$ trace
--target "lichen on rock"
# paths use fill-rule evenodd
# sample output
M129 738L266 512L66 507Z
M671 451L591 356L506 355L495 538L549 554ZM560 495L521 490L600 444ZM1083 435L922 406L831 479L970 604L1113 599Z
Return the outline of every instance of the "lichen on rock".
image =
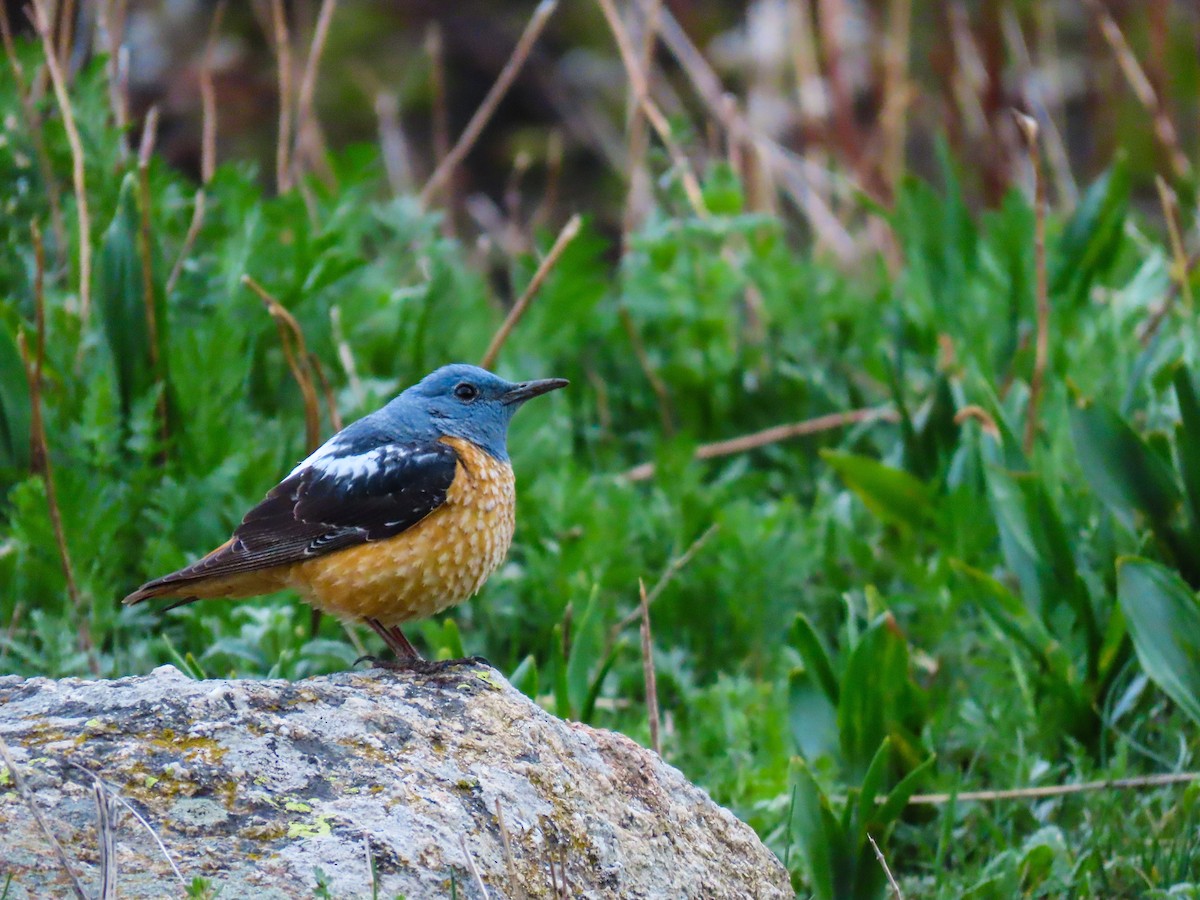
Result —
M554 718L532 703L486 665L464 664L424 674L375 670L300 681L191 680L167 665L146 676L107 681L0 678L0 732L36 801L88 888L98 883L99 857L92 775L130 802L154 828L185 878L207 877L222 899L313 896L319 869L333 897L371 897L375 887L379 897L450 897L480 897L473 866L492 898L551 898L565 877L569 897L791 898L788 874L753 832L658 757L623 736ZM0 765L0 883L12 872L9 898L67 896L67 881L7 771ZM129 814L117 816L116 835L119 894L127 898L181 896L183 889L151 834ZM504 849L500 815L508 832L511 854Z

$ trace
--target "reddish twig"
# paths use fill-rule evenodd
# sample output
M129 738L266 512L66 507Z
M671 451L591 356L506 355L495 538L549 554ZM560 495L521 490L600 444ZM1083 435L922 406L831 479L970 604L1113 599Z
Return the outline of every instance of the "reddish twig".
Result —
M692 457L696 460L713 459L745 452L792 438L809 435L879 418L894 420L895 411L887 407L872 407L830 414L795 423L776 426L754 433L727 440L700 445ZM638 465L625 472L623 477L630 481L643 481L654 477L655 463L647 462Z

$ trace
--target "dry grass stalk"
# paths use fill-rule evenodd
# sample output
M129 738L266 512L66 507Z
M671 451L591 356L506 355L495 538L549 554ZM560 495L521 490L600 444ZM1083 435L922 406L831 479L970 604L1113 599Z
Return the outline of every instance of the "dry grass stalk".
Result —
M73 892L79 900L89 900L85 891L69 860L63 847L49 827L13 759L6 743L0 737L0 754L15 788L32 813L41 831L51 845L60 865L67 875Z
M483 880L467 847L464 834L459 833L459 844L465 858L468 869L478 889L483 900L489 900L490 895Z
M705 218L709 216L700 185L686 154L675 139L666 117L650 95L646 72L641 68L631 41L612 0L597 0L612 33L633 92L643 113L663 143L679 176L689 203L698 217Z
M103 782L97 777L93 775L93 791L97 809L97 835L100 848L100 883L99 900L116 900L117 892L118 858L116 853L115 832L113 821L114 811Z
M885 874L892 892L896 900L904 900L903 894L890 869L886 860L874 838L869 832L867 836L875 855Z
M218 125L215 87L213 81L213 55L225 7L225 0L219 0L212 17L199 77L202 113L201 168L201 188L194 194L193 215L179 252L165 285L166 294L170 295L173 291L187 259L203 225L206 209L206 188L215 173Z
M218 114L213 74L215 48L226 5L226 0L219 0L213 12L199 75L199 86L202 110L201 169L201 185L207 185L211 180L215 172L216 160L216 145L218 129Z
M90 315L91 279L91 251L90 228L85 172L85 154L70 102L65 77L54 48L49 20L43 6L46 0L34 0L28 11L42 42L47 66L71 151L73 164L72 169L78 219L79 239L79 284L81 333L86 333Z
M954 417L954 424L959 425L968 420L973 420L979 423L984 432L995 438L999 438L1000 432L995 420L989 412L980 406L972 404L959 408Z
M346 338L342 324L340 307L334 304L330 309L330 318L332 335L335 345L338 358L346 375L356 405L361 407L365 401L365 393L352 351Z
M1181 147L1176 129L1152 84L1133 52L1118 24L1100 0L1085 0L1128 83L1135 96L1151 117L1155 136L1166 153L1174 175L1178 178L1189 178L1191 173L1191 166Z
M1033 172L1035 217L1034 247L1036 280L1036 327L1034 367L1031 378L1024 439L1024 451L1030 453L1036 436L1038 407L1043 391L1048 356L1049 302L1045 234L1046 190L1041 168L1037 123L1034 119L1014 110L1014 117L1028 152Z
M786 194L810 223L821 247L829 249L843 263L852 261L857 255L854 239L833 212L823 194L830 179L828 172L810 161L803 159L771 138L756 131L735 104L728 104L723 85L703 54L697 49L668 8L661 8L659 35L687 76L697 95L704 103L715 121L721 121L737 140L753 145L781 183ZM846 192L851 195L858 189L847 182ZM652 0L641 0L643 7Z
M24 71L16 52L6 4L0 2L0 35L14 80L25 123L25 127L32 140L41 178L46 189L50 205L52 229L59 254L64 254L66 249L66 233L61 206L61 194L45 144L41 118L31 95L29 85L25 78Z
M303 333L295 317L272 295L249 275L245 273L242 277L242 283L251 289L263 302L277 327L286 363L301 391L304 405L306 428L306 445L310 453L320 445L321 439L319 403L311 372L307 364L309 356Z
M526 900L527 895L521 882L519 881L509 833L504 819L500 801L498 797L495 801L495 808L509 881L509 888L512 894L512 900Z
M169 419L165 378L162 370L160 341L155 300L151 214L152 199L149 181L149 165L155 143L158 118L158 106L152 106L145 117L138 155L138 192L139 224L138 245L142 274L143 302L147 326L150 360L158 391L158 396L156 405L164 454L169 440Z
M378 126L380 148L386 176L393 195L398 196L408 193L412 189L413 178L407 145L398 115L398 99L395 94L387 91L380 91L375 96L374 105Z
M527 59L535 43L558 4L557 0L542 0L537 7L508 60L477 110L470 120L454 146L437 166L419 195L421 205L427 207L435 193L441 189L445 181L474 145L483 129L494 113L496 108L508 91Z
M143 815L122 796L118 789L106 783L96 774L78 763L70 762L69 764L91 778L94 783L106 789L111 799L125 808L145 829L155 842L163 856L170 866L181 886L186 892L187 886L180 871L159 836Z
M578 234L582 223L581 215L575 213L562 229L546 256L538 267L525 290L513 306L492 339L479 365L484 368L491 368L508 336L524 314L546 278L568 246Z
M300 83L295 126L295 141L291 163L295 169L303 162L313 169L319 166L323 169L322 174L328 181L333 176L325 161L324 142L315 114L314 100L317 77L333 16L336 10L337 0L322 0ZM299 178L303 172L293 171L293 177Z
M109 98L114 124L119 132L125 132L129 123L129 104L127 79L128 69L128 57L124 45L124 38L128 4L128 0L103 0L97 5L101 23L101 30L106 34L108 41L108 58L107 62ZM122 153L127 149L123 141L120 145Z
M291 188L290 151L291 139L292 75L291 42L283 0L271 0L271 13L274 45L278 62L278 82L279 110L276 152L276 175L277 191L282 194Z
M32 225L32 236L35 253L34 298L35 302L36 344L31 356L23 331L17 332L17 341L25 372L30 396L31 454L33 471L42 475L47 497L48 511L67 590L76 617L78 647L88 658L89 670L98 675L100 670L88 624L90 617L76 579L63 524L46 432L42 403L43 375L45 343L45 308L44 285L45 268L44 247L40 230L35 221Z
M789 439L818 433L879 418L895 420L895 412L889 407L867 407L840 413L834 413L795 423L776 426L736 438L700 445L693 455L693 460L705 460L737 454ZM652 478L655 472L655 463L647 462L634 467L624 473L623 477L630 481L643 481Z
M325 400L330 425L333 432L341 431L344 426L342 418L337 406L335 395L331 384L326 375L324 368L316 354L310 351L307 356L307 363L321 387L322 394Z
M646 601L647 608L655 602L674 578L696 555L719 529L719 525L715 523L707 528L684 552L670 562L659 579L648 593ZM641 617L641 609L637 608L629 613L613 626L610 632L610 640L614 641L623 630Z
M427 28L424 46L430 62L430 85L431 91L433 143L435 170L443 165L451 149L449 117L446 87L444 44L440 24L434 21ZM447 173L440 193L441 203L445 210L442 222L443 234L452 238L456 232L456 219L460 206L458 195L458 173L456 169Z
M1194 304L1189 275L1189 261L1184 248L1180 225L1180 213L1177 195L1161 176L1156 175L1155 180L1167 227L1175 265L1172 272L1173 280L1178 286L1178 290L1171 295L1176 296L1181 292L1189 309L1193 308Z
M880 117L880 128L882 133L881 170L882 181L890 197L895 197L905 168L905 152L907 141L907 111L915 93L908 79L912 0L888 0L887 32L883 53L883 84L884 96Z
M669 392L667 386L653 366L628 308L623 305L618 308L620 321L629 339L639 366L655 394L659 409L659 414L664 433L668 437L673 436L676 431Z
M1143 346L1147 346L1155 336L1167 316L1173 308L1179 292L1181 280L1172 279L1169 289L1165 298L1148 320L1140 332L1139 339ZM1191 275L1200 263L1200 250L1196 250L1186 259L1183 278L1190 280Z
M1041 799L1106 790L1135 790L1195 782L1200 780L1200 772L1183 772L1151 775L1060 785L1051 785L1012 789L969 791L949 793L914 794L908 801L908 805L943 805L953 800L957 802L986 802L1008 800Z
M644 582L639 578L640 614L641 618L640 629L641 644L647 711L649 726L651 747L661 758L660 721L655 668L653 658L651 626L649 604Z
M651 176L645 161L649 143L642 105L631 83L629 90L627 117L627 170L629 179L622 225L622 238L623 252L627 251L630 236L644 217L651 192ZM641 44L638 62L639 71L649 73L652 68L662 5L662 0L651 0L642 10L642 23Z
M1069 211L1078 203L1078 187L1072 173L1065 143L1052 113L1050 98L1055 89L1043 90L1043 80L1053 80L1036 70L1017 15L1011 7L1005 6L1001 13L1001 23L1006 45L1021 75L1020 82L1031 106L1037 113L1036 117L1043 134L1043 143L1059 206ZM1052 18L1046 23L1052 40L1054 23ZM1054 60L1056 55L1046 54L1043 49L1042 59ZM1053 66L1046 66L1046 70L1057 67Z

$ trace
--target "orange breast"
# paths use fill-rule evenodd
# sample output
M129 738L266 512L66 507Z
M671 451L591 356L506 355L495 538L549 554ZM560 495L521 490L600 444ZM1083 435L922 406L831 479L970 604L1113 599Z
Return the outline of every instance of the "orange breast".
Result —
M515 483L511 464L499 461L465 441L454 438L441 439L455 448L461 460L445 503L424 520L393 538L351 547L292 567L289 581L313 606L341 618L376 618L387 626L431 615L471 597L502 562L510 546L514 528Z

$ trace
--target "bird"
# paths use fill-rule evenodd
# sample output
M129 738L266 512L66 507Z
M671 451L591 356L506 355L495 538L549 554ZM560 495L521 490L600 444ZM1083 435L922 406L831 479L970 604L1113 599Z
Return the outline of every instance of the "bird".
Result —
M167 609L205 598L247 598L292 587L312 607L346 621L363 620L395 654L397 665L422 658L399 626L409 621L429 617L474 595L507 556L515 526L515 478L507 448L507 430L516 411L528 400L568 385L561 377L512 383L483 368L460 363L438 368L379 409L343 428L307 457L246 514L228 540L192 564L146 583L123 599L128 606L155 598L180 598Z

